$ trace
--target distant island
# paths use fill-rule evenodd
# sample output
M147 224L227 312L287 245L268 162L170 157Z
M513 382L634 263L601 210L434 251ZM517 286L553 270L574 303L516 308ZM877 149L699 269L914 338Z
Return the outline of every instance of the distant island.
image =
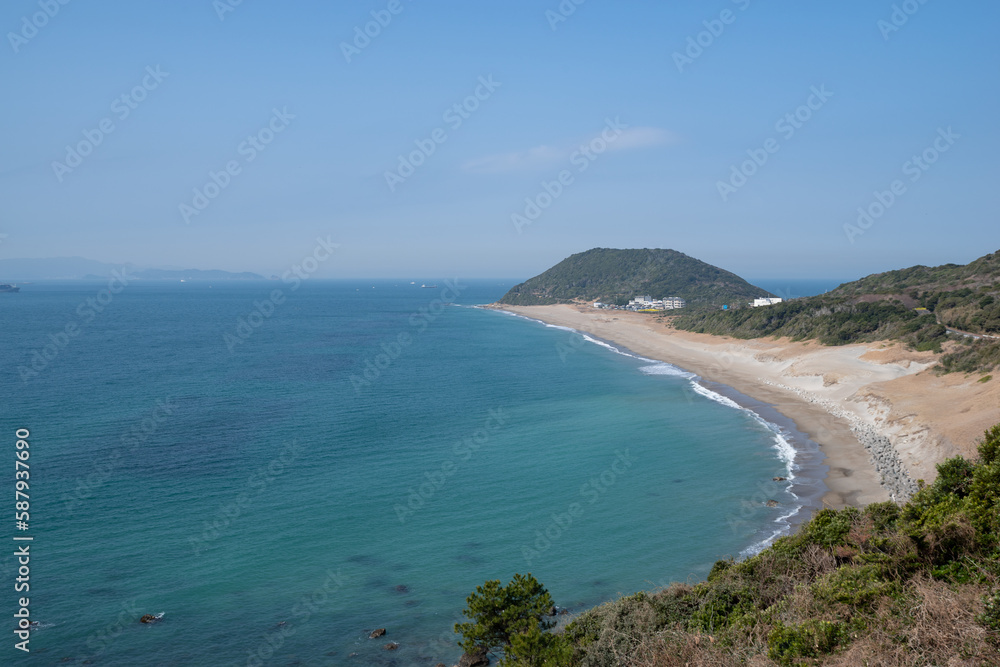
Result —
M588 301L598 301L623 306L637 297L650 296L656 300L675 297L684 300L688 307L720 307L731 304L744 304L758 298L775 296L766 290L752 285L735 274L671 249L623 249L595 248L569 257L541 274L513 287L498 303L519 306L547 305Z
M22 282L40 280L103 280L112 276L114 271L121 271L125 266L129 276L142 281L216 281L239 280L265 280L264 276L249 272L231 272L220 270L144 268L138 267L130 263L112 264L80 257L62 257L31 259L27 258L7 259L0 259L0 278L4 282Z

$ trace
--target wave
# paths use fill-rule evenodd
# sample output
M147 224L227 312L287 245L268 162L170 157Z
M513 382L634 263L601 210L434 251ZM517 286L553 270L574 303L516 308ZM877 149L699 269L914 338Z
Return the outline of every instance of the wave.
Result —
M649 375L662 375L679 377L683 377L689 379L694 379L697 375L665 362L663 362L639 368L640 372Z
M796 462L796 450L787 440L780 426L768 421L752 410L741 405L729 398L711 390L692 380L691 385L694 391L704 397L728 407L742 411L772 434L772 448L776 450L779 458L785 465L785 476L788 483L795 479ZM768 536L755 542L740 552L741 558L748 558L759 553L769 546L778 538L790 534L793 524L791 520L804 510L805 506L791 488L784 489L793 500L790 511L775 518L773 523L777 525Z
M796 450L786 439L781 427L768 421L752 410L742 406L731 399L709 389L693 380L691 384L695 392L709 399L728 407L742 411L748 415L759 424L771 432L773 441L773 448L778 452L779 458L786 464L787 480L795 479L794 471L797 467L795 463Z
M649 365L640 367L639 371L648 375L655 375L681 377L688 380L693 391L703 397L730 408L741 411L770 432L772 439L772 447L777 453L779 458L784 464L786 481L790 482L796 478L794 472L798 467L795 461L797 452L788 440L780 426L768 421L751 409L740 405L739 403L700 384L700 376L668 363L640 356L619 348L612 344L572 328L548 323L508 311L499 310L509 315L540 323L547 327L579 334L587 341L602 347L614 353L648 363ZM791 511L776 518L773 523L778 524L768 536L755 542L739 553L744 558L755 555L772 544L776 539L791 532L792 518L799 514L805 507L800 498L789 487L786 491L793 499Z

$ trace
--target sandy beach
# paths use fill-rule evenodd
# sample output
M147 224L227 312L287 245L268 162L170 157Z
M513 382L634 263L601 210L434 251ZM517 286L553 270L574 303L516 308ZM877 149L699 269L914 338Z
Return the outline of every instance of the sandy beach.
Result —
M978 375L951 374L940 376L929 370L937 356L931 352L914 352L897 343L859 344L831 347L812 342L792 342L785 339L761 339L745 340L679 331L653 315L624 311L598 310L586 305L521 306L493 306L537 320L582 331L623 346L643 356L679 366L708 380L729 386L757 400L771 404L820 446L830 470L826 482L829 491L822 500L828 507L839 508L904 497L918 479L934 480L936 463L954 455L974 456L977 443L986 429L1000 421L1000 379L980 383Z

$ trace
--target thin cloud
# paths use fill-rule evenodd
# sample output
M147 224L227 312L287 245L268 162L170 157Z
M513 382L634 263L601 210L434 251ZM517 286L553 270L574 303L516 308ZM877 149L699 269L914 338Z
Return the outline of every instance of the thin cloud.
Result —
M578 150L579 146L590 141L586 140L576 144L559 147L544 145L524 150L481 157L469 161L462 165L463 170L476 173L501 173L519 171L529 171L548 168L562 161L568 160L574 151ZM613 142L607 142L607 150L631 150L675 143L677 139L676 135L660 128L650 127L625 128ZM592 139L599 137L599 132Z
M645 148L660 145L672 144L677 142L677 136L669 131L653 127L637 127L625 129L615 141L608 144L608 150L627 150Z
M547 167L564 158L567 154L564 150L549 146L539 146L526 150L513 152L474 159L464 164L462 169L480 173L495 173Z

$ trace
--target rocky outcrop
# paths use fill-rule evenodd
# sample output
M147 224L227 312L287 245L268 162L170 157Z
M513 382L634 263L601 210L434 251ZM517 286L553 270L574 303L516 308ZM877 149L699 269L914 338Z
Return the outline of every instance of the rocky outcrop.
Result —
M901 503L909 500L918 489L916 482L909 476L898 453L888 438L878 432L875 428L852 413L844 410L831 401L818 398L806 391L760 378L762 383L777 387L794 393L807 402L818 404L831 414L845 420L858 440L871 455L871 460L880 477L880 483L891 495L894 502Z
M485 648L479 648L471 653L464 653L459 661L457 667L484 667L490 664L490 661Z
M369 639L373 639L384 636L386 633L386 628L379 628L372 631L369 635Z

